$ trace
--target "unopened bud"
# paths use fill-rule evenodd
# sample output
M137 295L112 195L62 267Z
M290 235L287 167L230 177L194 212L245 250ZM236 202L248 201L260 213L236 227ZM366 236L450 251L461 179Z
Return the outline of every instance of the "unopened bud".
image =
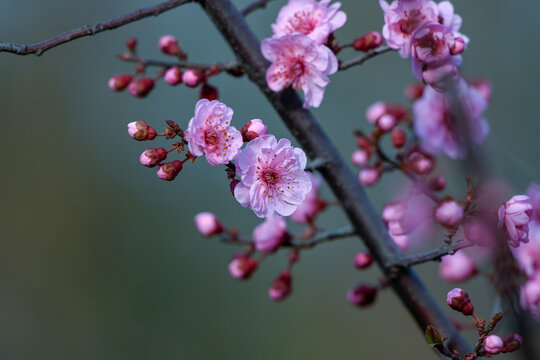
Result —
M458 37L459 38L455 38L453 46L450 49L450 53L453 55L458 55L462 53L465 49L466 45L463 39Z
M163 148L149 148L142 153L139 159L141 164L150 168L154 167L163 161L167 158L167 150Z
M164 79L169 85L174 86L182 82L182 72L177 66L169 68L164 75Z
M373 304L376 298L377 294L377 287L367 284L360 284L354 288L349 290L347 294L347 297L350 303L358 307L365 307Z
M257 268L258 262L250 257L244 254L240 253L235 255L231 261L228 267L229 272L232 277L239 279L246 279L250 277Z
M414 172L421 175L426 175L430 173L433 169L434 165L433 160L427 155L418 151L416 151L408 156L407 161L410 169Z
M136 97L142 98L147 96L154 87L154 80L151 78L142 78L137 80L133 81L129 84L128 89L131 94Z
M364 185L368 186L373 185L378 181L380 177L380 173L378 169L373 167L366 167L362 169L361 169L358 175L359 182L363 185Z
M512 352L520 349L523 343L523 338L518 334L514 333L507 336L503 339L503 345L502 352L506 353L507 352Z
M395 222L400 223L404 219L405 215L406 207L404 202L400 201L394 201L396 202L391 202L387 204L383 207L382 214L382 218L386 223Z
M410 101L414 101L422 97L424 89L424 84L418 83L413 83L406 87L405 92L405 97Z
M498 354L502 351L504 344L502 339L497 335L488 335L484 341L484 350L487 354L494 355Z
M392 130L391 134L391 138L393 146L398 149L402 148L406 143L407 139L407 135L404 129L397 127Z
M370 152L366 150L362 149L358 149L352 153L351 158L352 163L357 166L365 166L368 162L370 158Z
M202 80L203 75L201 71L196 69L189 69L185 70L182 76L182 81L186 86L191 87L197 87L200 83Z
M377 124L378 127L381 131L386 132L390 130L396 125L397 121L395 117L393 115L389 114L384 114L378 119Z
M292 290L292 276L289 271L285 270L276 278L270 287L268 292L269 296L272 300L279 301L284 299L289 296Z
M470 300L468 293L462 289L458 288L454 288L454 289L447 293L447 302L450 307L454 310L460 312L465 315L471 315L474 311L474 307Z
M179 53L179 47L177 39L174 36L170 35L163 35L159 40L158 45L161 51L166 54L171 55L175 55Z
M129 84L132 80L132 75L128 74L120 74L116 75L112 75L108 82L108 86L111 90L116 91L121 91L125 89Z
M164 164L160 166L157 172L157 176L161 179L166 181L170 181L174 180L180 171L182 170L183 166L182 162L178 160L174 160L173 162L167 163Z
M136 52L137 40L135 37L129 37L126 41L126 46L130 52L134 53Z
M373 258L370 253L366 252L361 252L355 255L354 262L356 268L361 269L365 269L369 267L373 262Z
M382 42L383 38L379 32L375 31L369 31L361 37L354 40L353 44L353 48L358 51L361 51L365 52L376 48L380 46Z
M129 136L138 141L153 140L156 136L156 130L151 127L143 120L138 121L129 123L128 125L128 132Z
M223 232L223 227L214 214L209 212L201 212L194 217L194 222L198 230L203 236L208 237L219 234Z
M199 97L201 99L208 99L209 101L216 100L218 99L219 93L217 88L207 83L204 83L200 90Z
M428 181L427 186L430 190L437 192L444 190L446 186L446 182L443 176L436 176Z
M368 108L366 111L366 117L369 122L373 124L375 124L380 117L386 113L387 107L386 109L386 104L383 102L379 101L374 103L370 106Z
M399 121L406 117L408 111L407 108L401 105L397 104L391 104L391 103L386 105L386 112L391 115L394 116L397 121Z
M461 282L465 281L469 279L477 273L477 269L474 263L469 256L460 250L452 255L446 255L442 257L439 269L439 273L440 277L447 281L452 282Z
M443 201L436 207L434 215L437 222L442 225L448 227L452 228L458 225L462 222L464 216L464 212L462 206L452 199L447 200Z
M258 137L263 136L267 134L267 127L261 119L252 119L247 122L241 129L240 131L242 135L244 142L248 142Z

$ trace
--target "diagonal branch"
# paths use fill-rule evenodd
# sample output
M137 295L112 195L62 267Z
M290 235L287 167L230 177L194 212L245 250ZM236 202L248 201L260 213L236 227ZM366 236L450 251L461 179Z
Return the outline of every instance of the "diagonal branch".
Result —
M344 61L340 63L339 68L340 71L349 69L350 68L357 65L361 65L367 60L376 56L389 52L393 51L395 50L389 47L383 47L385 48L376 49L366 53L366 54L359 56L355 58Z
M32 44L20 44L4 42L0 42L0 52L9 52L18 55L23 55L34 54L38 56L42 55L45 51L57 46L85 36L92 36L106 30L111 30L141 19L152 16L155 16L179 6L194 1L192 0L170 0L154 6L138 10L129 14L120 17L83 26L79 28L71 30L44 41Z
M444 313L412 270L408 268L391 266L404 256L389 236L386 228L370 202L364 190L339 153L310 112L302 108L302 103L294 91L290 88L278 93L273 92L266 86L265 74L269 63L263 58L259 48L259 43L242 16L229 0L199 0L204 9L222 34L246 69L246 73L264 94L312 160L317 159L321 165L319 169L339 201L354 228L361 237L390 281L394 289L419 325L423 334L428 325L434 326L450 338L450 345L463 353L470 353L470 347L457 330L448 316Z

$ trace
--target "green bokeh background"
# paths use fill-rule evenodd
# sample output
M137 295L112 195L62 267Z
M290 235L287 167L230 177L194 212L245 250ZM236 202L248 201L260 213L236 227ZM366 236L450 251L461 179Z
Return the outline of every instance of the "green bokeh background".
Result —
M306 252L295 270L295 294L279 305L267 299L267 286L286 264L284 252L268 258L249 282L235 281L225 269L235 249L198 235L193 226L192 215L204 210L215 212L223 222L248 234L259 219L231 198L224 173L202 161L186 167L175 182L166 183L138 163L138 156L147 146L127 137L126 123L141 119L161 130L164 119L174 119L185 126L192 115L198 92L182 86L172 88L161 81L145 101L106 89L110 74L132 71L130 66L115 59L128 36L137 36L142 57L167 59L157 51L157 39L164 34L174 34L195 62L229 61L234 55L197 4L190 4L155 17L53 49L41 57L0 54L0 150L2 154L0 224L0 359L426 359L435 358L405 309L390 290L381 294L376 306L363 312L347 304L345 291L359 281L375 281L381 273L375 268L361 274L352 267L352 256L364 247L352 238ZM456 11L464 17L463 32L472 39L462 69L468 76L489 78L495 88L487 115L492 130L485 147L497 169L517 191L523 191L531 180L540 180L538 161L540 54L540 2L529 0L454 0ZM347 159L355 146L351 128L368 128L363 116L366 106L377 100L403 101L403 88L413 80L409 63L395 54L387 54L331 78L322 106L313 112ZM155 1L0 0L0 41L27 43L39 41L74 27L121 15L139 8L154 5ZM213 83L221 90L221 100L234 109L237 127L252 118L263 118L276 137L291 136L256 88L245 79L236 79L221 75ZM336 35L344 43L370 30L381 30L383 19L377 1L341 1L350 21ZM270 25L284 1L275 1L266 10L252 14L248 21L259 38L271 35ZM493 293L482 278L465 284L482 315L489 315ZM453 285L440 282L435 263L417 269L442 307L446 293ZM401 180L392 178L367 191L378 208L394 194ZM458 166L443 159L439 169L455 174L452 191L463 191L463 181ZM322 227L333 228L347 224L339 210L330 210L321 220ZM340 57L345 59L356 55L346 50ZM250 1L234 1L242 7Z

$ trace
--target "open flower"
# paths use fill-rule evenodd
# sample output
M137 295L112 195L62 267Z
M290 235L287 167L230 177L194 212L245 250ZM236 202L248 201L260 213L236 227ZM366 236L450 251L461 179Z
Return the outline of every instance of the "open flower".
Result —
M267 217L275 213L284 216L290 216L304 200L307 194L311 190L312 184L308 173L304 171L306 164L306 157L304 151L291 145L290 140L284 139L277 141L273 135L266 135L252 140L240 154L235 161L237 173L241 179L234 189L234 195L242 206L251 208L258 217Z
M206 99L202 99L197 102L194 116L190 121L186 133L186 137L189 147L191 153L196 156L201 156L205 154L208 161L211 165L216 166L222 164L226 164L237 157L243 144L242 135L236 128L229 125L233 115L233 110L217 100L210 101Z
M338 11L341 5L340 3L336 3L328 7L330 0L323 0L320 2L313 0L289 0L288 4L281 8L275 24L271 24L275 39L286 35L301 34L309 37L318 44L324 44L331 33L345 24L347 17L343 11Z
M314 107L318 107L322 102L326 85L330 82L328 75L335 73L338 68L338 61L334 54L330 49L323 45L318 45L308 37L303 35L290 35L275 39L272 38L263 40L261 44L261 50L264 57L273 63L267 70L266 77L269 88L274 91L280 91L290 86L296 89L301 89L304 93L304 108Z
M515 195L498 209L499 227L506 230L509 244L514 247L518 247L520 243L529 243L529 224L531 220L532 210L532 206L529 197L525 195Z

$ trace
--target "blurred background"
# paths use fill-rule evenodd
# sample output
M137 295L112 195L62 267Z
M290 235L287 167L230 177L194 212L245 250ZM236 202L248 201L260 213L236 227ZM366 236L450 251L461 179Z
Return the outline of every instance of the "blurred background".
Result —
M214 212L227 226L236 227L247 237L259 220L251 211L241 208L230 194L224 171L201 161L186 167L174 182L164 182L138 163L138 157L148 144L134 142L127 134L127 123L142 119L160 131L168 118L187 126L199 91L160 82L146 100L107 90L109 75L133 71L131 65L116 60L114 55L124 51L124 40L131 35L139 39L138 51L142 57L167 60L157 49L158 38L165 33L176 36L193 61L207 62L226 61L235 58L224 41L196 3L95 36L84 38L51 50L41 57L0 54L0 150L5 156L0 178L0 359L242 359L428 359L435 358L410 316L391 291L382 292L374 307L360 311L347 303L346 290L361 281L377 281L381 274L376 267L361 273L353 267L353 256L364 247L357 239L343 240L305 252L295 270L294 294L282 303L273 303L267 296L267 287L286 265L286 252L269 257L247 283L230 278L226 267L237 249L200 236L193 226L193 215L205 210ZM486 115L492 129L484 147L500 174L516 192L523 192L531 181L540 181L538 159L540 56L538 15L540 2L529 0L454 0L456 12L464 18L462 32L471 38L462 69L467 76L489 78L495 90ZM355 147L352 128L368 129L364 109L378 99L406 103L402 94L406 85L413 81L409 62L390 52L331 78L322 106L313 112L347 159ZM33 43L82 25L122 15L158 1L136 1L0 0L0 41ZM235 110L233 123L239 128L250 118L262 118L277 137L291 136L253 84L221 74L211 82L220 89L220 99ZM370 30L380 30L384 21L377 1L342 1L342 8L348 15L348 23L335 34L343 44ZM464 284L481 316L489 316L493 292L483 277ZM444 310L446 293L455 286L439 280L436 263L416 268ZM250 15L248 21L259 38L271 36L270 26L284 1L273 1L267 9ZM396 175L367 190L378 210L398 192L402 180ZM452 174L450 191L462 195L465 185L459 165L442 158L438 171ZM335 208L322 215L320 225L330 230L347 224L341 212ZM358 55L348 49L339 55L342 60ZM160 139L149 146L165 146ZM326 187L322 193L331 200L331 195ZM249 0L237 1L238 6L247 5Z

